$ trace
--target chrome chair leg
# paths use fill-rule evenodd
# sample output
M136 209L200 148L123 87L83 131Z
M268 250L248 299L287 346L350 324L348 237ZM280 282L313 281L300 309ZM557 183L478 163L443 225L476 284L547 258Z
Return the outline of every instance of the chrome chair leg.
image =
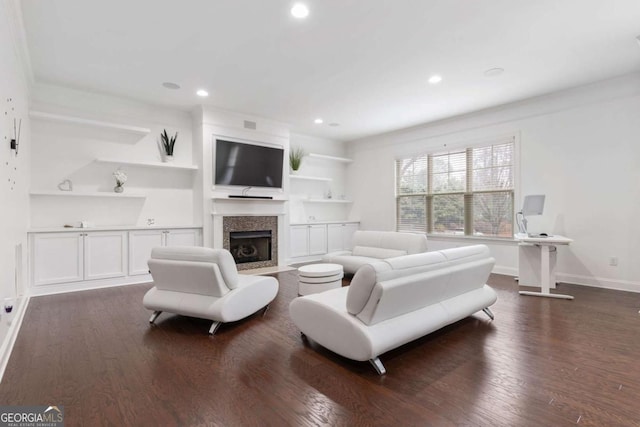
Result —
M485 308L483 308L482 311L492 320L494 320L494 316L490 309L487 307Z
M370 359L369 361L379 375L384 375L386 374L386 370L380 359L376 357L375 359Z
M162 312L163 311L154 311L150 318L149 323L153 324L157 318Z
M269 309L270 307L268 303L264 308L263 310L262 317L264 317Z
M214 321L211 326L209 330L209 335L214 335L222 323L223 322Z

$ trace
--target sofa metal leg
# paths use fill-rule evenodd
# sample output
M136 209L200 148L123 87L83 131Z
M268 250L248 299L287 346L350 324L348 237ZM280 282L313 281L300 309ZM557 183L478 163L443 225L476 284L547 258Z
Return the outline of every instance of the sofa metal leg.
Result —
M262 317L264 317L269 309L270 307L268 303L264 308L263 310Z
M386 374L386 370L384 366L378 357L374 358L376 359L370 359L369 361L379 375L384 375Z
M157 318L162 312L163 311L154 311L150 318L149 323L153 324Z
M490 309L487 307L482 310L491 320L494 320L494 316Z
M211 326L209 330L209 335L214 335L215 333L222 323L223 322L214 321Z

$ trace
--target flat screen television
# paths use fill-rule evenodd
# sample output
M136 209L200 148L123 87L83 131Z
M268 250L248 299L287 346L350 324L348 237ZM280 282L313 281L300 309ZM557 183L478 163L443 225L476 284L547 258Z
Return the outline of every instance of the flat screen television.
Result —
M215 149L215 168L214 185L227 185L282 188L284 149L250 144L217 139Z

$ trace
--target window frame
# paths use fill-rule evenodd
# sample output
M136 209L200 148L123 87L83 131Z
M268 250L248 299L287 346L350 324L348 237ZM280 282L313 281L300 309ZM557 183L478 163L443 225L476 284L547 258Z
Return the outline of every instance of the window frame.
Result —
M397 155L394 161L395 178L395 230L409 232L424 232L428 237L450 239L468 239L504 242L514 240L513 236L481 235L473 234L473 210L467 208L468 204L473 204L473 194L498 193L502 191L510 192L513 202L511 220L512 230L516 225L517 200L520 200L520 132L510 133L473 140L460 141L453 143L430 144L428 148L418 151L401 155ZM467 162L465 177L467 186L464 191L444 192L434 193L432 187L433 183L432 176L433 170L431 160L433 156L448 152L453 153L457 151L468 151L473 149L499 145L510 142L513 144L513 160L511 165L513 169L512 173L513 185L509 190L475 190L468 191L469 185L473 178L469 171L473 171L469 156L466 156ZM434 196L459 195L463 195L464 217L464 234L457 234L434 231L433 226L434 217L432 205ZM399 194L398 187L399 172L397 167L398 161L421 156L429 156L428 165L426 191L422 193L415 193ZM424 227L415 227L415 229L407 229L399 230L400 225L400 199L409 197L425 197L425 222Z

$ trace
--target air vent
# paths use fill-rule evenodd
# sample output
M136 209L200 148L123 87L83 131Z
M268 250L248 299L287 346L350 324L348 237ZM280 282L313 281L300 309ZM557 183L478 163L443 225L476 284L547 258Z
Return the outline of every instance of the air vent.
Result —
M245 120L244 123L244 128L246 129L250 129L255 130L257 126L256 122Z

